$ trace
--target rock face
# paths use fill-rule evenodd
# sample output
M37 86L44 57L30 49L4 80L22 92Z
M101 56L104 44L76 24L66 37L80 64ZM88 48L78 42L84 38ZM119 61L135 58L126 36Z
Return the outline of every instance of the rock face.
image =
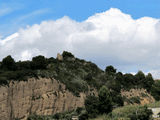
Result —
M56 113L61 112L72 110L78 107L80 107L84 106L84 101L87 94L91 94L91 92L85 93L80 93L80 97L77 97L67 90L66 91L65 85L61 83L54 79L40 78L38 79L32 78L27 81L13 82L10 83L9 86L1 86L0 89L0 119L7 120L13 120L16 118L23 119L21 120L26 120L27 116L31 114L44 115L51 115Z
M122 90L121 93L122 97L124 97L126 99L124 103L124 105L131 104L137 104L136 102L138 99L139 103L138 104L145 105L146 104L155 102L155 99L144 89L132 89L128 91Z

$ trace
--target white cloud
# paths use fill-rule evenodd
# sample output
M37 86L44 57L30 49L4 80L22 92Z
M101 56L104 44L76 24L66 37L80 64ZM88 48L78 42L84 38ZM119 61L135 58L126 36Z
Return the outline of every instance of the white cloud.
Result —
M50 57L50 56L54 56L59 52L66 50L70 51L77 56L84 59L95 61L100 67L105 66L111 64L124 72L134 72L140 69L146 72L151 71L160 71L160 49L159 45L160 41L160 20L148 17L145 17L135 20L129 15L123 13L118 9L113 8L103 13L98 13L90 17L86 20L82 22L78 22L71 19L67 17L64 17L55 21L45 21L38 25L29 26L25 29L22 29L17 32L17 36L13 38L9 36L8 38L12 38L7 41L6 39L0 41L0 58L2 58L9 54L10 54L17 60L23 59L21 60L29 59L33 56L40 54ZM160 77L157 72L154 77Z
M6 44L8 44L6 43L13 40L13 39L18 37L20 35L17 33L15 33L7 37L3 40L0 41L0 45L3 46Z
M157 69L149 71L149 73L152 73L152 76L157 79L159 79L160 77L160 69Z

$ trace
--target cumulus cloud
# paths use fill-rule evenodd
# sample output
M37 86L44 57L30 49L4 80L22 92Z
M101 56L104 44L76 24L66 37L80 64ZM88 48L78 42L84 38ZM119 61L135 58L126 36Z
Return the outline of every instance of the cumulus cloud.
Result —
M126 72L134 72L140 69L146 72L151 71L156 78L160 77L159 72L155 72L160 70L160 61L159 63L160 55L160 49L159 45L160 41L160 20L148 17L144 17L139 19L133 19L130 15L123 13L118 9L112 8L107 11L102 13L98 13L90 17L86 20L82 22L78 22L73 20L68 17L64 17L55 21L45 21L38 25L29 26L25 29L20 29L19 31L3 40L0 40L0 57L1 59L10 53L16 60L24 60L29 59L36 55L42 54L48 57L55 56L58 52L62 52L64 50L70 51L78 57L93 61L103 68L107 65L113 64L119 70Z

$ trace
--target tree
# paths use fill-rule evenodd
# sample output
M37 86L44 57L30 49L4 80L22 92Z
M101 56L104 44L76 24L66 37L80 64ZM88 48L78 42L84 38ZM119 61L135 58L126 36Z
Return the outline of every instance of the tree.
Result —
M140 107L130 115L129 116L131 120L150 120L152 113L152 111L151 110L146 107L148 106L142 106Z
M46 60L44 56L38 55L40 56L33 57L32 60L32 68L35 69L46 69L47 65Z
M107 88L106 86L102 86L100 89L98 94L99 98L99 111L101 114L106 113L108 113L112 111L112 106L113 106L112 102L112 98L110 92Z
M118 88L120 90L125 87L123 83L125 82L124 79L123 74L120 72L119 71L116 75L116 81L118 85L119 83L119 86L117 86ZM121 91L119 91L119 92L120 92Z
M79 120L88 120L88 113L86 112L82 113L79 115Z
M62 54L63 58L72 57L73 59L74 55L72 53L65 51L64 50Z
M85 107L89 117L92 118L96 117L96 116L98 113L98 107L99 101L97 97L93 96L87 96L87 97L85 101Z
M106 67L105 72L109 74L114 73L116 73L116 69L112 66L111 65Z
M22 70L31 69L31 62L29 61L20 61L16 63L18 70Z
M145 81L144 86L148 91L150 91L152 86L154 82L154 80L151 73L147 73L149 74L146 76L144 83Z
M123 106L124 104L123 99L120 93L120 92L113 91L111 92L112 98L112 102L114 107Z
M124 79L122 84L124 85L122 86L126 88L124 89L128 89L136 87L138 85L137 80L135 76L129 73L125 74L123 77Z
M3 68L1 69L8 70L15 70L16 69L16 65L14 60L11 56L10 54L9 56L5 57L2 61L1 67Z
M160 101L160 81L158 80L157 82L156 80L152 86L151 91L152 96L158 101L159 99Z
M137 84L141 86L139 87L143 87L144 88L145 75L142 71L137 71L139 72L135 75L137 80Z

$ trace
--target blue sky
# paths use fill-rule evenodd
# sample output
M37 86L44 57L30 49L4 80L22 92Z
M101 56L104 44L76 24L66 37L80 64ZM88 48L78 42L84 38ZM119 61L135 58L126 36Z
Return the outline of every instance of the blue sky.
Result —
M78 0L27 0L0 0L0 36L4 37L13 33L17 31L18 29L26 27L26 25L29 25L38 24L42 21L47 20L55 20L64 16L68 16L73 19L77 21L82 21L95 14L96 13L103 12L111 8L117 8L121 10L123 12L129 14L135 19L146 16L157 18L160 18L160 0Z
M142 70L146 72L151 72L156 78L160 78L160 65L159 61L160 57L160 46L159 48L160 40L160 0L0 0L0 59L1 59L10 54L17 60L26 60L30 59L34 56L41 54L47 57L56 57L56 54L65 50L72 52L77 57L92 61L102 68L104 68L108 65L113 65L119 70L125 72L137 72L138 70Z

